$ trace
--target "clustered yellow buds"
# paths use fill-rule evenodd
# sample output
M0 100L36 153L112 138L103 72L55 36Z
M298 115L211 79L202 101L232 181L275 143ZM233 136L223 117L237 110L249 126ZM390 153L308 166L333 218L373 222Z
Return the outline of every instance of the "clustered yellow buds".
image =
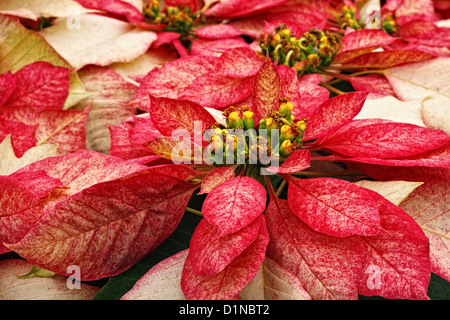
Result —
M223 112L226 124L225 127L217 123L212 127L213 131L213 135L211 139L211 144L217 151L219 148L224 156L230 156L230 152L234 152L231 156L236 159L240 156L245 158L247 161L254 160L255 154L253 151L264 152L269 156L269 153L275 153L282 160L286 158L296 150L302 147L302 140L306 125L306 119L296 119L292 113L294 110L294 104L287 98L279 98L278 110L273 109L267 113L266 117L262 118L256 126L253 111L247 106L243 106L238 108L231 106ZM231 151L226 147L230 145L234 146L235 151ZM242 143L241 137L244 137L244 145L239 148L239 144Z
M188 33L192 27L195 16L191 12L191 8L174 7L168 6L165 12L161 12L158 0L145 0L143 6L143 12L144 16L149 23L154 24L161 24L166 25L164 30L169 31L181 33Z
M269 55L272 61L278 61L278 65L283 64L290 67L296 71L299 75L307 73L314 73L319 71L323 67L329 66L339 50L341 46L341 35L328 31L324 31L313 29L297 37L287 28L285 24L280 24L274 31L274 33L270 34L261 35L258 40L263 54Z
M394 35L398 31L396 22L391 14L387 14L384 18L381 25L383 31L391 35Z
M361 27L356 18L356 12L355 7L351 6L344 5L341 10L341 14L337 17L337 21L341 28L344 29L348 27L350 27L356 30L361 29Z

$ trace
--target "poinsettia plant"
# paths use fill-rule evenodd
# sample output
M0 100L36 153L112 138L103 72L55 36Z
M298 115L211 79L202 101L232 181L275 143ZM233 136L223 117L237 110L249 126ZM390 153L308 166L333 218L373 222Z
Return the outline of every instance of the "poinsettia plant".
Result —
M423 1L416 7L409 1L387 1L380 9L380 28L374 30L362 1L164 1L61 1L58 6L43 0L0 3L0 179L2 185L0 223L0 286L7 288L0 293L0 299L35 298L39 288L48 288L48 298L87 299L300 299L304 300L353 299L374 296L392 299L430 299L436 275L445 289L450 278L447 228L449 173L448 89L448 74L439 71L448 67L444 5ZM79 294L64 292L81 284Z

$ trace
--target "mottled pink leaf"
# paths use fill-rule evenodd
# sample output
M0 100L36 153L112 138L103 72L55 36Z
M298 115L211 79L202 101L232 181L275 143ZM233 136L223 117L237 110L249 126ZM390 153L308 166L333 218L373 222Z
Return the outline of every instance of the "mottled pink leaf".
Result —
M320 105L311 115L307 123L303 139L306 140L314 139L325 135L336 130L352 120L361 110L369 92L351 92L346 94L341 95L331 98Z
M347 77L346 79L352 84L353 88L357 91L370 91L368 97L373 99L390 95L391 96L395 96L395 93L391 85L384 75L378 74L373 74L369 75L356 77Z
M65 193L71 195L97 183L119 179L128 175L149 169L145 166L129 163L119 158L102 154L87 150L79 150L79 151L65 155L47 158L31 164L15 172L17 173L28 172L34 172L42 170L46 172L49 177L60 180L64 187L68 187Z
M163 67L154 69L147 74L141 81L141 83L136 92L135 98L133 101L135 106L146 111L150 111L150 104L149 95L156 97L163 97L175 99L179 97L183 90L191 84L195 80L202 75L214 71L216 67L216 63L217 59L212 57L186 56L165 64Z
M175 7L180 6L178 7L190 8L193 13L197 11L198 7L198 1L196 0L165 0L164 3L166 8L169 6Z
M450 229L448 222L448 218L450 213L448 204L450 200L449 197L450 170L446 168L402 168L382 166L366 165L357 165L367 174L375 179L380 180L420 181L424 183L408 195L408 197L399 204L399 207L409 214L420 226L430 241L430 255L432 271L449 282L450 279L450 244L448 238L448 233Z
M250 177L240 176L224 182L217 187L208 194L203 204L202 213L209 223L215 226L219 229L219 234L223 236L237 231L249 224L264 211L266 203L266 189L258 182Z
M366 157L362 155L355 157L348 157L337 154L325 157L319 160L334 161L345 161L361 163L391 166L411 167L415 166L424 167L441 167L450 168L450 143L448 143L439 148L414 155L405 157L389 158L385 159Z
M132 4L125 1L117 0L75 0L78 2L84 7L90 9L96 9L100 10L105 11L109 14L115 17L121 17L133 23L139 23L143 21L144 17L141 11L140 11L134 6Z
M196 36L201 38L208 39L217 39L232 38L241 35L241 31L233 26L225 24L212 24L214 25L209 25L198 28L194 32Z
M16 79L14 75L13 76L11 72L6 72L8 73L1 74L0 77L0 106L4 105L9 98L16 86Z
M190 253L189 257L192 270L196 275L213 275L220 272L230 263L236 258L248 247L255 241L259 233L261 225L265 223L263 215L261 215L247 226L234 233L222 236L219 233L218 228L210 224L206 219L202 219L196 228L192 236L190 243Z
M37 126L35 134L34 143L38 145L46 143L54 144L58 146L58 154L63 154L86 148L86 138L85 125L90 109L90 107L80 111L70 110L47 110L37 111L31 107L23 106L19 107L15 106L5 106L0 109L0 119L8 121L20 122L28 126Z
M318 143L323 147L351 157L359 157L390 158L411 156L417 154L430 150L437 149L450 141L450 137L445 132L438 130L433 130L423 127L407 123L398 123L387 120L375 119L363 119L361 120L354 120L350 123L342 127L330 136L322 138Z
M202 106L190 101L184 100L177 100L166 98L157 98L151 97L151 107L149 113L152 121L156 129L164 136L171 136L173 131L180 129L185 130L193 136L195 133L203 135L203 132L216 122L213 116L205 109ZM197 127L195 122L198 122Z
M39 125L30 125L17 121L13 121L6 119L2 119L0 114L0 140L4 140L8 135L11 135L11 142L14 152L16 156L20 157L29 149L36 145L36 139L35 135L36 129Z
M345 63L344 65L349 66L356 66L364 68L364 67L377 68L381 69L388 68L405 63L416 62L430 59L436 57L433 55L425 52L414 50L388 50L390 51L377 52L373 52L361 55Z
M397 39L393 37L386 33L381 30L375 29L363 29L361 30L357 30L346 35L342 39L342 47L338 53L333 60L335 62L342 62L373 51L374 50L381 47L386 46L394 42Z
M215 108L223 108L234 104L250 96L253 90L254 82L254 77L241 77L225 76L218 73L212 73L210 74L206 74L198 78L183 91L179 98L192 101L204 107Z
M285 65L280 65L276 67L280 78L280 88L279 97L282 98L287 97L292 104L293 102L295 112L291 113L295 116L298 116L298 112L302 103L302 93L299 89L300 83L296 73L297 72Z
M241 37L230 37L232 38L214 39L207 39L199 38L192 40L192 44L190 50L190 55L208 56L219 57L227 50L231 48L237 48L241 47L248 48L250 47L248 43Z
M261 215L259 231L255 241L230 263L220 272L212 275L197 276L194 272L190 256L191 250L186 259L181 280L181 286L187 300L227 300L234 299L239 292L253 279L259 270L265 258L266 249L269 241L269 238L264 218Z
M267 249L267 256L279 264L284 268L299 278L304 288L314 300L343 300L358 299L358 289L362 264L364 260L364 252L360 242L354 237L334 237L314 231L291 212L287 200L272 198L269 204L265 215L271 241Z
M334 236L341 237L356 235L366 235L368 236L377 235L383 232L380 223L379 213L375 203L368 193L362 188L354 184L342 180L330 178L318 178L314 179L296 179L289 182L288 197L289 205L293 213L312 228L318 232Z
M419 226L408 214L374 191L366 190L377 203L381 219L381 225L388 232L372 237L361 237L363 242L367 247L367 254L363 270L366 275L361 278L359 293L366 296L380 296L391 299L428 299L427 293L430 277L430 256L429 241Z
M176 228L183 214L196 185L161 174L151 172L130 176L132 177L97 184L78 193L59 203L41 219L31 231L18 243L7 245L29 262L59 274L66 275L68 266L75 264L81 268L80 280L93 280L119 274L134 264L162 243ZM93 266L92 261L97 261Z
M68 95L70 83L69 69L61 67L54 66L47 62L40 61L28 65L22 68L14 75L16 82L16 87L5 104L12 106L31 106L38 111L48 109L61 110Z
M221 1L213 6L205 12L207 17L234 18L245 16L258 13L262 11L283 4L288 0L277 0L268 2L264 1L250 0L252 1L234 0L230 0L228 1Z
M279 74L276 67L275 67L268 57L264 62L256 75L254 86L254 91L252 101L253 109L255 114L255 118L258 119L265 118L268 111L276 108L278 103L279 95L281 89L280 78Z
M301 149L295 151L282 163L280 167L271 167L266 169L273 173L283 174L299 172L309 167L310 163L311 155L309 151L305 149Z
M225 76L238 77L236 78L246 77L250 77L255 76L260 68L264 61L261 57L260 57L251 49L247 47L239 47L227 50L222 54L217 63L217 68L215 72Z
M302 119L310 117L314 110L323 103L328 100L330 96L330 92L325 88L319 85L322 80L322 76L318 74L308 74L302 76L298 78L299 84L299 88L300 102L298 107L296 106L292 112L296 118Z
M8 176L13 179L17 182L22 184L38 198L43 198L49 196L53 189L57 187L63 187L63 186L60 180L55 178L50 177L45 171L41 170L40 171L26 172L16 172Z
M210 172L204 177L202 181L201 188L198 194L205 194L209 193L216 187L222 183L226 181L235 177L235 170L238 165L236 165L229 167L220 167L216 168Z
M0 196L0 206L2 209L0 213L0 254L10 251L11 250L3 246L3 243L11 239L17 231L14 227L14 222L17 216L21 214L21 212L26 210L30 207L36 206L40 201L40 199L24 185L17 181L13 178L8 176L0 176L0 188L2 192Z
M403 0L400 6L396 8L395 13L398 23L403 24L409 21L418 19L425 20L423 19L434 20L434 6L432 0Z

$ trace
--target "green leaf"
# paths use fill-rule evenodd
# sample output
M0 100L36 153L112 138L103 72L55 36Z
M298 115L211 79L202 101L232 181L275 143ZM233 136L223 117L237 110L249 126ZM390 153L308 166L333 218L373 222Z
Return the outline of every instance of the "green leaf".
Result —
M145 258L126 271L119 275L109 279L105 286L94 296L94 300L118 300L127 292L131 289L136 282L149 270L158 263L167 258L189 247L189 242L194 231L201 218L193 214L186 213L174 233L154 251Z

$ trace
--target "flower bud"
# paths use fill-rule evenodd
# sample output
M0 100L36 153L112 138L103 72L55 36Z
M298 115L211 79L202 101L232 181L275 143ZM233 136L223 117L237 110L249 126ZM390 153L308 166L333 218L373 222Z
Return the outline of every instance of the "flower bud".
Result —
M288 140L286 140L282 142L280 149L280 155L284 157L288 157L290 155L294 152L294 145Z
M253 129L254 127L254 123L253 114L255 114L251 111L247 111L243 112L243 121L244 129Z
M236 111L229 113L228 120L229 126L232 128L243 128L244 126L242 119L241 119Z

